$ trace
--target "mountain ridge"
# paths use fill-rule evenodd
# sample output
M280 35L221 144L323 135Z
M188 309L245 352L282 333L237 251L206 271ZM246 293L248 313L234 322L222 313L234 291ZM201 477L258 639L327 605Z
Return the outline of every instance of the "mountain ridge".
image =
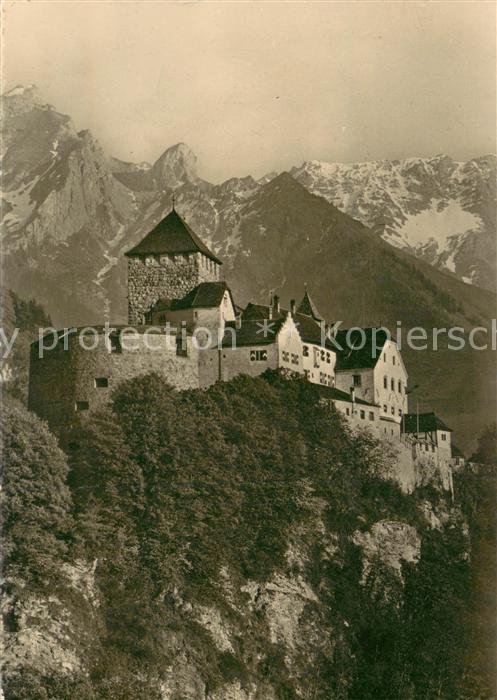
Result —
M173 191L177 210L214 253L224 260L223 273L241 305L251 300L265 302L276 290L285 302L302 294L305 282L309 284L314 300L325 317L349 325L389 325L394 331L398 320L405 326L438 327L488 325L497 305L494 293L459 279L455 273L437 267L401 248L390 245L380 234L304 185L294 172L269 175L258 181L249 175L213 185L198 177L195 156L184 143L165 150L154 164L133 164L108 157L89 131L76 132L70 118L35 102L26 110L29 96L13 95L22 106L4 119L6 189L4 197L3 247L4 255L4 284L25 299L33 298L47 310L57 327L126 321L126 268L123 253L146 235L170 211ZM495 363L490 354L451 353L412 353L408 358L414 384L424 382L431 372L443 379L424 394L460 432L463 442L470 442L495 408ZM486 202L491 220L491 199L478 189L469 194ZM476 405L470 416L458 398L463 394ZM452 172L453 166L441 158L439 172Z

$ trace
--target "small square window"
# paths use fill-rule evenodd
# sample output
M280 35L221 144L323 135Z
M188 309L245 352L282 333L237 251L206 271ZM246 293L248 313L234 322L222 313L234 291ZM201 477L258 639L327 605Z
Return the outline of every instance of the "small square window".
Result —
M109 382L108 377L98 377L94 379L94 383L96 388L107 388L109 384Z
M75 406L75 410L79 412L89 410L89 401L81 400L83 401L76 401Z
M442 441L446 441L446 434L444 433L442 433L441 436Z
M356 374L352 376L353 382L353 386L356 387L361 387L362 381L362 379L361 375Z

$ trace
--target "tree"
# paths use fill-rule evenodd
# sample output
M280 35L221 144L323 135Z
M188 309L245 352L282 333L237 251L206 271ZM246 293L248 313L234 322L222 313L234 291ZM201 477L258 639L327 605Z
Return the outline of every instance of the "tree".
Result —
M17 574L32 586L49 585L60 569L60 563L65 557L72 526L70 493L66 482L68 470L66 458L46 424L15 402L4 404L1 417L2 439L3 497L2 510L5 566L7 576Z
M486 427L481 433L478 439L477 448L470 461L493 466L497 466L497 423L494 422Z

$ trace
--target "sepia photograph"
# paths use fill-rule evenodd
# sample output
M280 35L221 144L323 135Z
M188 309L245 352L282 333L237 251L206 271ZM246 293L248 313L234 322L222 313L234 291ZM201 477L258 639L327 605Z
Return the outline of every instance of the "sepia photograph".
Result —
M1 0L0 334L1 594L1 700L497 700L497 1L473 0Z

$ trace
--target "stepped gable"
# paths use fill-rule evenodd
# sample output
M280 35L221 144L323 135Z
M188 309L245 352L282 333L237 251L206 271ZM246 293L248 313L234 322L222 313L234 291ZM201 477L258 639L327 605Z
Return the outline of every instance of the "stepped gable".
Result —
M140 243L124 254L129 257L135 256L165 254L192 253L199 252L218 264L222 264L221 260L215 256L187 224L174 208L169 213Z
M277 320L285 319L289 313L289 309L281 308L278 310L271 306L251 303L250 302L241 314L242 322L242 327L247 321L258 322L264 321L273 322ZM322 320L318 320L314 317L297 311L292 317L297 327L300 336L304 342L308 342L313 344L322 345ZM334 344L326 337L324 346L332 350L336 350Z

